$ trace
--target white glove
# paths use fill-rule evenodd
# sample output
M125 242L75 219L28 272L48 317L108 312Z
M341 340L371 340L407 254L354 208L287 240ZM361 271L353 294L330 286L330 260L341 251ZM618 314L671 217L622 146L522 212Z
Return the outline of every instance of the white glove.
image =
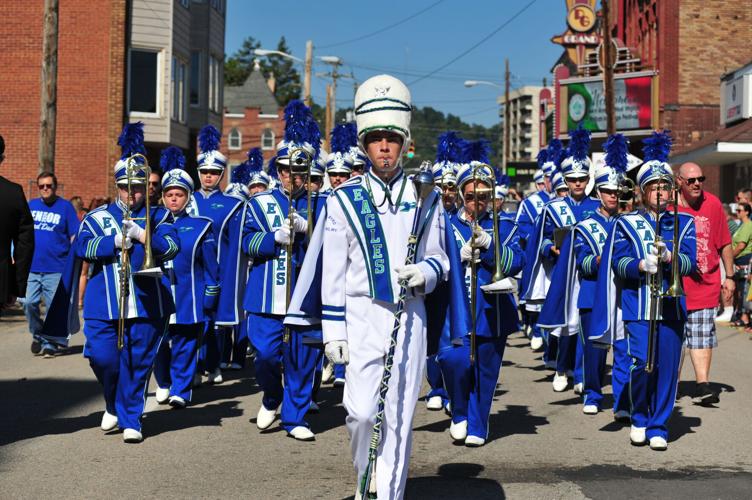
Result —
M485 231L482 228L478 227L476 231L474 231L475 248L479 248L488 249L490 245L492 240L491 236Z
M335 364L349 364L349 350L347 341L337 340L336 340L325 343L325 354L330 361Z
M307 220L301 216L297 213L293 213L293 224L294 232L298 233L302 233L307 232L308 224Z
M406 287L419 287L425 285L426 279L422 272L416 264L412 264L399 268L395 268L395 270L398 274L398 282L406 282Z
M665 242L661 241L655 243L655 244L651 249L651 253L659 258L662 262L666 263L670 262L671 258L671 254L668 250Z
M145 232L146 231L135 223L137 222L130 220L124 220L123 223L123 230L127 238L129 238L132 240L141 241Z
M123 239L123 238L122 234L117 234L115 235L114 244L116 248L119 248L129 249L132 247L132 243L131 239L127 237Z
M640 266L641 270L647 273L652 275L657 273L658 267L658 256L651 254L646 256L646 258L640 262Z
M469 241L461 247L460 251L461 261L464 262L469 262L475 253L475 259L478 260L480 251L477 248L473 251Z
M274 236L275 242L281 245L288 245L291 241L291 237L289 225L284 224L274 232Z

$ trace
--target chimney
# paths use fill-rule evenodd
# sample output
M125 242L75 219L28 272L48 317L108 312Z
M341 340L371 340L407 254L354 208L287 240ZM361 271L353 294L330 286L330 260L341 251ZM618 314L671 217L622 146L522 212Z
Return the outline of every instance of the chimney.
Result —
M267 84L270 90L273 94L275 93L276 85L276 81L273 74L271 74L269 78L267 80Z

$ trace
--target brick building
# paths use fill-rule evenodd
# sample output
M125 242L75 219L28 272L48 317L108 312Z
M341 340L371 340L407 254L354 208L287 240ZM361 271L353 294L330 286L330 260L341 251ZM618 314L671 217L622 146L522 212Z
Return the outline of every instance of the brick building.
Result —
M194 157L197 128L208 122L221 127L225 0L102 0L94 3L86 0L67 0L59 3L55 172L59 179L61 197L82 196L87 204L92 197L113 194L112 168L120 153L116 141L124 122L143 120L150 162L157 165L159 150L170 143L183 148L190 159ZM38 196L34 183L38 170L42 45L44 0L29 0L24 2L0 2L0 37L3 41L0 64L4 71L0 84L0 132L6 139L6 159L1 174L24 186L28 198Z
M284 136L284 111L277 102L273 92L273 79L267 82L262 75L257 60L253 70L242 86L224 86L224 106L222 152L227 156L229 165L236 165L246 160L246 153L250 148L261 147L266 161L275 154L277 144Z

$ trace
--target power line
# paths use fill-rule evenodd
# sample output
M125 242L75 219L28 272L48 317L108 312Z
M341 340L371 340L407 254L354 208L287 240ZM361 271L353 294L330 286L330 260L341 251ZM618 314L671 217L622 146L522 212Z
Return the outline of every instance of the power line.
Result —
M340 42L324 45L317 48L324 49L343 45L369 38L380 34L407 22L422 14L444 2L446 0L439 0L423 9L399 21L386 26L368 34L362 35L358 37Z
M421 81L434 75L452 64L468 54L499 32L527 10L530 7L538 1L536 0L532 0L509 19L502 24L469 48L443 65L423 76L409 83L408 86L411 86Z

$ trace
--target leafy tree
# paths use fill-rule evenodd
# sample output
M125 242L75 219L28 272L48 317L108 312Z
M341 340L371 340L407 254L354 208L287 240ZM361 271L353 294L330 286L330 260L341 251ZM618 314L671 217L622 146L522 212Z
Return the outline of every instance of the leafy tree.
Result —
M225 85L236 86L242 85L253 70L254 50L261 47L260 42L251 37L247 37L240 48L230 57L226 59L224 66Z

